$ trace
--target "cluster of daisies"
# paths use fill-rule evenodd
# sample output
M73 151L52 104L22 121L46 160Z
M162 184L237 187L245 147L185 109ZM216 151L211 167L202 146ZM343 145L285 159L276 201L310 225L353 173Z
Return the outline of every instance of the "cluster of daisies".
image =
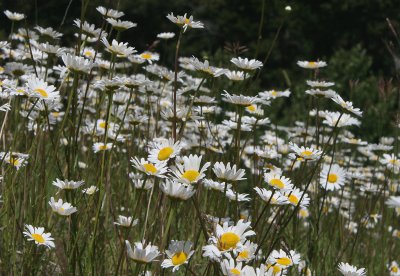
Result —
M252 82L264 65L260 60L232 56L223 69L213 65L211 61L193 57L177 57L174 70L160 65L163 57L153 49L141 51L118 39L120 33L136 27L137 23L122 20L123 12L103 7L97 7L104 23L102 28L83 20L73 20L76 31L74 38L80 47L62 47L59 43L63 34L50 27L20 28L10 34L8 41L0 41L0 114L3 120L0 128L2 177L0 189L8 205L11 201L4 192L9 189L2 184L30 167L41 151L27 148L37 136L51 140L41 150L54 157L58 178L47 179L39 200L48 200L47 211L66 218L70 229L84 225L84 220L95 221L95 230L87 229L92 240L96 239L99 217L105 213L105 228L114 229L118 236L104 242L122 248L115 270L117 275L123 268L131 272L131 265L136 264L136 273L157 274L162 268L177 272L181 267L195 276L200 268L203 275L316 275L318 270L311 248L288 242L285 237L288 224L293 225L293 236L312 232L315 237L343 234L346 249L356 245L359 233L370 232L372 237L383 235L382 230L393 239L400 239L400 225L395 221L380 227L384 211L400 217L399 181L400 159L394 146L398 141L392 137L384 137L376 144L363 141L351 132L351 127L361 127L362 111L334 91L334 83L318 78L327 63L323 61L298 61L298 66L312 71L313 79L307 80L303 98L311 97L314 104L303 121L296 121L289 127L272 122L266 115L270 106L291 96L290 89L257 91ZM156 35L157 41L177 39L177 45L184 45L183 38L190 29L204 29L203 23L186 14L182 16L171 13L165 17L178 27L179 33L165 32ZM62 242L61 234L46 233L44 228L62 232L62 227L37 227L27 223L21 234L42 248L53 248ZM366 270L341 261L352 258L339 251L331 254L339 258L326 276L337 270L344 275L366 275ZM85 216L90 196L98 198L94 216ZM386 268L391 275L400 275L399 267L395 260L388 260ZM5 15L16 25L26 17L22 14L6 11ZM122 208L115 199L126 197L137 207ZM326 227L328 218L340 223L338 232ZM115 173L122 167L126 174L123 178ZM217 82L224 84L226 89L216 90ZM75 244L67 256L73 256L77 251ZM87 247L94 252L97 243L93 242ZM19 134L23 139L13 139ZM108 159L109 169L104 168ZM369 205L356 204L365 201Z

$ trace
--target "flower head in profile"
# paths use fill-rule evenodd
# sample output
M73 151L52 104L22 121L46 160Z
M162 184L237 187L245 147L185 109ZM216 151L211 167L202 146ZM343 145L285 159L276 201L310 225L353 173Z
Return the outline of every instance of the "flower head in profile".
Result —
M118 217L118 221L113 223L116 225L118 225L122 227L132 227L138 224L138 219L133 220L133 217L130 216L128 217L120 215Z
M48 248L55 248L55 245L53 241L54 240L51 236L51 233L44 233L44 228L42 227L35 227L31 225L25 225L26 229L27 230L22 233L28 238L28 241L33 241L39 246L43 245L44 246Z
M182 200L186 200L193 196L195 194L195 190L192 185L189 185L183 184L174 180L169 180L167 179L164 183L160 185L160 190L165 194L171 198L173 199Z
M235 164L232 167L229 161L226 165L222 162L216 162L214 165L213 170L216 176L221 180L230 181L236 181L243 180L247 179L242 177L246 174L245 173L244 169L237 169Z
M137 52L134 47L130 47L129 48L128 43L124 43L122 42L118 43L114 38L111 44L106 40L108 39L104 37L103 39L102 37L102 42L106 48L107 51L118 56L119 57L126 57L131 55Z
M106 17L116 19L122 17L124 14L124 12L107 8L103 7L104 6L100 6L95 9L99 12L99 13Z
M74 72L87 74L93 68L94 64L93 62L83 57L75 56L68 53L62 56L62 59L65 65L70 71Z
M46 101L53 100L58 100L60 97L59 91L56 91L56 87L52 85L48 85L45 81L34 76L31 76L28 80L26 84L28 89L28 95L32 97L41 99Z
M164 32L157 34L157 38L163 39L166 40L170 39L174 37L175 37L175 33L171 32Z
M290 142L289 145L290 149L294 152L297 157L303 160L317 160L322 154L323 153L319 150L310 147L306 147L302 146L300 148L297 144Z
M178 241L172 240L168 248L169 249L165 252L168 258L164 259L164 260L161 265L163 268L167 268L172 267L172 271L174 272L178 270L181 265L188 263L188 261L193 254L195 250L191 250L192 244L193 246L192 242L188 241Z
M113 28L118 31L123 31L137 26L137 24L130 21L124 21L117 19L111 18L107 18L106 20L112 27Z
M51 199L49 202L49 204L53 211L63 216L68 216L76 212L77 212L77 208L72 206L71 204L67 202L63 202L62 198L57 201L55 201L54 197L51 197Z
M252 71L260 68L264 65L263 64L262 62L255 59L251 59L238 57L239 58L232 58L231 61L234 64L239 68L245 71Z
M345 276L362 276L367 275L366 272L365 268L361 268L359 269L355 266L353 266L347 263L342 262L338 264L338 269L341 274Z
M166 162L158 162L154 163L146 160L147 159L141 158L140 160L136 157L131 159L131 160L133 167L142 172L148 175L163 178L167 177L165 175L168 171L167 165Z
M53 185L59 188L60 189L66 190L70 190L77 189L78 188L84 184L84 181L79 181L65 180L61 180L57 178L54 182L53 180Z
M135 242L133 248L132 248L130 243L127 239L125 241L127 252L128 257L134 261L138 263L149 263L155 261L155 257L156 259L160 254L160 253L157 246L153 245L150 243L146 245L144 242Z
M306 69L316 69L321 68L327 66L327 63L323 61L298 61L297 64L299 66Z
M188 18L186 13L182 16L175 16L173 15L175 14L171 13L166 16L170 21L174 23L180 27L182 27L184 32L186 31L188 27L191 28L204 28L204 24L202 22L193 20L193 16L191 16Z
M25 15L21 13L13 12L12 12L8 10L4 11L4 13L7 17L9 19L12 21L19 21L24 19L25 17Z

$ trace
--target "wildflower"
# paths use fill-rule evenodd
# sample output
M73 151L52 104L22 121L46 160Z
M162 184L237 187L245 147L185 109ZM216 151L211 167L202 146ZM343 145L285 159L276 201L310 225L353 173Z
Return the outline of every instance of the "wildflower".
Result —
M99 189L95 186L93 185L88 188L82 190L82 192L88 195L92 195L98 191Z
M223 223L223 227L218 224L216 226L215 232L216 236L214 239L219 250L224 251L233 250L237 248L242 248L243 244L246 240L246 238L250 236L255 235L255 231L249 230L251 222L244 222L243 220L239 220L236 225L228 226L228 222Z
M122 17L124 14L124 12L103 7L104 6L100 6L96 8L97 11L104 16L107 17L116 19Z
M275 205L283 205L288 203L288 199L279 192L278 190L273 192L269 191L264 188L255 187L254 189L256 192L264 202L268 203Z
M13 12L12 12L8 10L4 11L4 13L7 17L9 19L12 21L20 21L24 19L25 17L25 15L21 13Z
M233 276L234 275L247 275L246 272L247 268L243 267L243 263L241 262L239 262L235 263L235 260L231 258L232 259L224 259L221 263L221 268L223 275Z
M147 52L140 53L142 54L137 55L138 58L146 61L150 64L152 64L153 61L158 61L160 57L159 54L146 51Z
M124 21L117 19L111 18L107 18L106 21L113 26L111 27L118 31L123 31L137 26L137 24L130 21Z
M176 168L173 172L178 181L188 184L192 184L197 182L206 176L204 173L210 165L210 162L207 162L201 167L202 156L192 155L182 157L182 162L183 164L176 162Z
M239 57L237 58L233 58L232 57L231 62L241 69L245 71L250 71L258 69L262 67L263 65L263 63L257 60L253 59L249 60L248 58L243 58Z
M300 255L291 249L290 252L287 253L281 249L282 250L276 251L278 250L273 250L268 258L267 263L270 264L277 264L283 268L287 268L291 266L296 265L300 262Z
M332 82L318 81L314 81L308 80L306 81L307 85L308 85L312 87L323 88L331 87L332 86L336 84Z
M100 151L104 151L109 150L112 148L112 143L109 143L105 144L102 142L98 142L94 143L92 148L93 148L94 153L96 153Z
M226 166L223 162L216 162L214 165L213 170L216 176L221 180L230 181L230 182L244 180L247 179L242 177L246 174L245 173L244 169L236 169L236 165L231 166L230 162L228 162Z
M284 195L287 199L291 205L295 206L299 205L301 207L307 207L309 204L310 200L309 195L297 188L294 189L286 192L285 191Z
M249 106L256 102L257 101L257 97L253 97L241 95L230 94L225 90L224 89L225 94L223 94L224 98L222 99L226 102L232 103L241 106Z
M272 173L265 173L264 175L264 179L268 184L274 188L284 191L290 190L293 188L293 184L292 184L290 179L278 174L274 173L270 172Z
M383 154L383 158L379 161L384 165L386 165L388 169L393 170L396 172L399 172L400 168L400 159L396 156L393 154Z
M155 257L156 259L160 254L160 253L157 246L149 244L145 245L145 243L138 242L134 243L134 245L133 250L128 240L125 240L125 241L127 252L128 257L134 261L140 263L149 263L155 261Z
M322 154L323 153L319 150L314 149L310 147L306 147L302 146L300 147L297 145L293 143L289 143L289 146L291 150L295 153L297 157L306 160L315 160L319 158Z
M161 265L164 269L165 268L173 267L172 271L174 272L178 270L181 265L188 263L188 261L193 254L194 253L193 249L191 252L192 243L189 241L178 241L172 240L168 248L166 251L168 258L163 261Z
M358 108L354 108L353 105L353 103L348 101L343 100L340 95L336 94L335 95L332 99L332 100L338 104L343 108L348 111L360 117L361 117L363 112Z
M259 92L258 94L261 98L266 100L275 99L281 97L289 97L291 93L289 90L279 91L274 90L270 90L270 91Z
M93 68L94 64L93 62L82 57L75 56L68 53L62 56L62 59L65 65L70 71L74 72L87 74Z
M225 74L227 78L233 81L243 81L245 79L245 75L243 71L231 71L227 70L229 71L225 71Z
M49 248L55 248L55 245L53 241L54 240L51 236L51 233L44 233L44 228L42 227L35 227L31 225L25 225L26 229L27 230L23 232L24 236L28 237L28 241L32 241L31 240L35 241L35 244L45 246Z
M320 177L320 184L322 188L333 191L339 189L344 185L346 181L347 175L346 171L336 164L331 165L333 166L325 165L323 167Z
M226 198L227 196L229 200L231 200L240 202L245 201L250 201L250 199L248 194L241 194L232 190L233 189L228 189L226 192Z
M113 223L116 225L118 225L124 227L132 227L138 224L138 219L133 220L133 217L128 217L120 215L118 217L118 221Z
M399 276L400 274L400 268L397 262L396 261L392 261L390 265L388 265L388 269L389 269L390 276Z
M67 190L71 190L76 189L83 185L84 183L84 181L79 181L65 180L61 180L57 178L52 184L60 189Z
M299 61L298 60L297 65L303 68L310 69L316 69L321 68L327 66L327 63L323 61Z
M51 85L49 86L45 81L33 76L32 76L28 79L27 83L28 93L31 97L33 97L48 101L51 100L58 100L60 97L59 91L56 91L56 87L55 87Z
M179 16L179 15L175 17L173 13L171 13L166 16L170 21L183 28L183 32L185 32L189 26L189 28L204 28L204 24L202 22L193 20L193 16L191 16L188 18L187 19L187 15L185 12L184 16Z
M173 158L179 154L182 148L182 143L179 141L175 142L171 139L158 139L151 143L150 142L149 156L148 160L155 163L157 162L169 160L169 159Z
M175 35L175 33L171 32L164 32L157 34L157 38L164 39L166 40L169 39L173 38Z
M148 175L156 176L162 178L166 178L165 173L167 173L168 169L166 166L166 162L158 162L154 163L147 161L143 158L139 160L136 156L135 158L131 158L132 165L137 169L142 172Z
M367 275L366 272L365 268L362 268L358 269L358 268L347 263L340 262L338 266L338 269L342 275L347 276L362 276Z
M355 125L358 126L361 124L360 121L354 118L347 114L343 114L338 112L325 112L325 120L322 122L325 124L332 127L338 127L338 128L342 127Z
M186 200L193 196L195 192L193 186L187 186L183 184L173 180L169 180L167 179L164 183L160 185L160 190L168 196L175 199L182 200Z
M64 200L60 199L56 202L54 199L54 197L51 197L49 204L54 212L58 213L60 215L64 216L68 216L76 212L77 212L77 208L72 206L71 204L67 202L63 202L63 201Z
M118 43L114 38L111 44L110 44L105 37L103 39L102 37L102 42L106 48L107 51L118 56L119 57L126 57L133 54L137 52L133 47L129 47L128 44L129 43L124 43L122 42Z

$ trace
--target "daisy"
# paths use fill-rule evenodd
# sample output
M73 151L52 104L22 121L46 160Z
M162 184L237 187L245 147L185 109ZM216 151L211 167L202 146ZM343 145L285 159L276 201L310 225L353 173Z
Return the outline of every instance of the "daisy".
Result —
M158 61L160 57L159 54L146 51L147 52L140 53L142 54L137 55L138 58L143 60L148 61L149 64L152 64L153 61Z
M137 23L134 23L130 21L124 21L117 19L111 18L107 18L106 21L113 26L112 27L112 28L118 31L123 31L137 26Z
M178 181L188 184L192 184L197 182L206 176L204 173L210 165L210 161L205 163L202 168L200 168L201 164L202 156L192 155L182 157L182 163L176 162L176 167L173 173L176 177Z
M196 191L194 189L192 185L186 186L186 185L173 180L167 180L162 184L160 186L160 190L168 196L175 199L182 200L186 200L193 196Z
M143 158L139 160L136 156L135 158L131 158L132 165L138 170L148 175L164 178L166 177L165 175L168 171L167 165L166 162L161 162L153 163L148 161Z
M281 249L282 250L276 251L278 250L273 250L267 260L267 263L273 265L277 264L283 268L287 268L291 266L296 265L300 262L300 254L296 253L295 251L291 250L287 253Z
M244 169L236 169L236 165L231 166L230 162L228 162L226 166L223 162L216 162L213 167L213 171L214 173L220 180L232 182L236 181L244 180L247 179L242 177L246 174L245 173Z
M64 216L68 216L76 212L77 212L77 208L72 206L71 204L67 202L63 202L62 198L61 200L60 198L57 202L54 200L54 197L51 197L50 201L48 202L54 212L58 213L60 215Z
M312 87L325 88L330 87L336 84L333 82L318 81L314 81L308 80L306 81L307 85L308 85Z
M232 57L231 62L241 69L245 71L250 71L258 69L262 67L263 65L264 64L260 61L253 59L249 60L248 58L243 58L239 57L237 58L233 58Z
M254 189L263 201L267 203L269 202L270 204L277 205L283 205L288 203L288 199L284 196L278 191L272 192L264 188L255 187Z
M230 200L241 202L244 201L250 201L249 195L247 194L241 194L232 190L233 189L228 189L226 192L226 197Z
M343 100L340 95L336 94L335 95L332 99L335 102L341 106L341 107L357 116L361 117L363 112L358 108L354 108L353 105L353 103L348 101Z
M51 27L45 28L39 27L41 26L36 26L35 29L43 36L47 36L52 38L53 39L58 39L62 37L63 35L63 34L56 31L52 28ZM48 44L48 43L49 42L45 43Z
M132 227L138 224L138 219L133 220L133 217L128 217L120 215L118 217L118 221L113 223L116 225L118 225L124 227Z
M97 142L93 144L92 148L95 154L96 153L100 151L104 151L109 150L112 148L112 143L109 143L105 144L102 142Z
M274 188L284 191L290 190L293 188L293 184L292 184L290 179L278 174L271 172L269 173L265 173L264 175L264 179L268 184Z
M155 139L155 141L150 143L149 150L149 156L148 160L154 163L162 161L165 161L175 157L175 156L179 155L183 145L180 141L178 141L174 143L172 139Z
M343 114L338 112L325 112L325 119L323 123L331 127L337 127L339 128L342 127L355 125L358 126L362 123L360 121L354 118L347 114Z
M51 233L44 233L44 228L42 227L35 227L31 225L25 225L26 229L27 230L23 232L24 236L28 237L28 241L32 241L31 240L35 241L35 244L45 246L49 248L55 248L55 245L53 241L54 240L51 236Z
M54 100L58 100L60 97L59 91L56 91L56 87L55 87L51 85L49 86L45 81L38 78L34 76L31 76L27 81L26 85L28 90L28 94L29 96L37 98L48 101Z
M290 142L289 145L290 149L295 153L297 157L306 160L315 160L319 158L322 154L323 153L319 150L314 149L310 147L306 147L302 146L300 148L297 144Z
M226 102L227 102L242 106L246 106L244 107L251 105L257 101L257 97L245 96L241 94L240 95L230 94L225 90L223 91L226 92L222 95L224 96L223 100Z
M305 91L306 94L314 96L318 98L323 98L321 97L328 98L332 98L336 96L337 94L334 90L330 89L324 90L322 90L318 88L313 88Z
M93 185L88 188L82 190L82 192L88 195L92 195L98 191L99 189L95 186Z
M153 179L149 178L145 180L142 179L140 174L138 174L130 173L129 176L131 178L134 188L139 189L149 190L150 189L153 187L154 183Z
M162 268L166 268L173 267L172 271L174 272L178 270L181 265L188 263L188 261L193 254L194 250L191 251L192 243L189 241L178 241L172 240L168 248L169 249L165 252L168 257L161 264Z
M100 6L96 8L97 11L104 16L107 17L116 19L122 17L124 14L124 12L103 7L104 6Z
M316 69L321 68L327 66L327 63L323 61L299 61L298 60L297 65L303 68L310 69Z
M217 246L220 251L224 251L233 250L237 248L242 248L245 242L247 237L255 235L255 231L249 230L251 222L244 222L244 220L239 220L236 225L228 226L228 222L224 222L222 226L218 224L216 226L215 233L216 237L213 239Z
M272 90L268 90L270 91L259 92L258 94L261 98L266 100L275 99L281 97L289 97L291 93L289 90L280 91Z
M400 268L397 262L396 261L392 261L390 265L388 265L389 273L390 271L390 276L400 276Z
M235 260L231 258L229 259L224 259L221 263L221 268L223 275L233 276L238 275L247 275L246 272L246 268L243 268L243 264L244 263L240 262L235 263Z
M187 15L185 12L184 16L179 16L179 15L175 17L173 13L172 12L166 16L170 21L183 28L183 32L185 32L189 26L189 28L204 28L204 24L202 22L193 20L193 16L191 16L188 18L187 19Z
M65 180L61 180L57 178L52 184L60 189L67 190L71 190L76 189L83 185L84 183L84 181L79 181Z
M75 56L68 53L62 56L62 59L65 65L70 71L74 72L87 74L92 69L94 65L93 61L86 59L83 57Z
M194 68L194 69L204 74L207 76L217 77L223 75L226 71L226 69L223 69L211 66L210 65L208 60L206 60L203 62L194 57L187 62Z
M19 21L24 19L25 17L25 15L20 13L14 12L12 12L8 10L4 11L4 13L7 17L9 19L12 21Z
M222 192L225 190L225 185L228 191L232 186L232 184L226 184L225 182L219 183L221 182L214 181L210 179L204 179L202 182L205 188Z
M381 164L386 165L388 169L392 170L393 168L395 172L398 172L400 169L400 159L392 153L393 154L383 154L382 159L380 159Z
M170 39L174 37L175 37L175 33L171 32L163 32L158 34L157 33L157 38L163 39L168 40L166 39Z
M338 266L338 269L342 275L347 276L362 276L367 275L366 272L365 268L362 268L358 269L358 268L347 263L340 262Z
M309 205L310 201L309 195L297 188L293 189L293 190L285 192L284 195L287 199L291 205L295 206L299 205L301 207L306 207Z
M125 240L125 241L127 252L128 257L134 261L140 263L149 263L155 261L155 257L156 259L160 254L160 253L157 246L153 245L150 243L146 246L144 242L143 243L139 242L134 243L134 245L133 250L128 240Z
M111 44L106 40L108 39L104 37L101 41L103 41L102 42L106 48L107 51L118 56L119 57L126 57L133 54L137 52L134 48L135 47L129 47L127 43L120 42L119 44L114 38Z
M23 167L27 164L26 157L16 155L8 153L6 154L1 152L0 156L0 160L3 160L3 157L6 163L11 165L17 170L18 170L22 167ZM4 154L5 154L5 158L4 155Z
M86 21L82 22L81 21L80 19L76 19L75 21L74 19L74 24L77 28L82 29L82 31L85 36L81 38L83 39L81 40L86 40L90 38L94 38L96 39L92 42L97 41L97 40L101 33L104 37L106 34L101 30L103 29L98 28L96 29L95 25L87 22Z
M243 71L229 71L229 70L225 72L226 77L231 80L234 81L243 81L245 79L245 75Z
M241 249L238 250L238 254L236 258L236 261L241 262L248 262L253 259L255 258L255 253L257 248L257 244L253 243L250 241L246 241L243 245Z
M331 165L333 166L325 165L324 165L320 175L320 184L322 188L333 191L341 188L345 183L347 179L347 172L338 165L336 164Z

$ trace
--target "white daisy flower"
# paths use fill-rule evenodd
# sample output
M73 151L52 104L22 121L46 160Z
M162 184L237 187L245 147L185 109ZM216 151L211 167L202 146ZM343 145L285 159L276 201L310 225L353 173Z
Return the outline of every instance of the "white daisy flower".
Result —
M77 208L72 206L71 204L67 202L63 202L63 200L62 199L58 199L57 203L54 199L54 197L51 197L50 201L48 202L54 212L58 213L60 215L64 216L68 216L76 212L77 212Z
M236 165L231 166L230 162L228 162L226 166L223 162L216 162L213 167L213 171L217 178L224 181L230 181L228 182L244 180L247 179L242 177L246 174L244 169L238 169L237 171Z
M7 17L9 19L12 21L20 21L24 19L25 17L25 15L21 13L14 12L8 11L10 10L5 10L4 13Z
M154 141L150 143L149 148L149 156L148 160L154 163L168 160L175 157L175 156L179 155L183 145L182 142L178 141L174 143L173 139L167 139L162 138L158 139L154 139Z
M295 251L291 250L287 253L281 249L282 250L276 251L278 250L273 250L267 260L268 265L269 264L277 264L283 268L287 268L291 266L299 264L300 260L300 254L296 253Z
M165 268L173 267L172 271L174 272L178 270L181 265L188 263L188 261L193 254L195 250L191 250L192 244L190 241L178 241L172 240L168 248L169 249L165 252L168 258L164 259L164 260L161 265L164 269Z
M248 58L243 58L239 57L237 58L232 58L231 61L234 64L238 67L242 69L242 70L249 71L255 70L261 68L263 65L264 64L260 61L253 59L249 60Z
M299 61L298 60L297 65L303 68L310 69L316 69L321 68L327 66L327 63L323 61Z
M114 29L118 31L123 31L137 26L137 23L134 23L130 21L124 21L117 19L111 18L107 18L106 21L110 24L111 24Z
M300 148L297 144L290 142L289 145L290 149L294 152L297 157L306 160L315 160L319 158L322 154L323 153L319 150L314 149L310 147L306 147L302 146Z
M306 207L309 205L310 201L310 199L307 193L304 192L297 188L294 189L286 192L285 191L284 195L287 199L291 205L295 206L300 205L300 207Z
M76 189L83 185L86 182L82 181L62 180L61 180L57 178L52 184L60 189L67 190L71 190Z
M193 196L196 191L194 189L192 185L186 186L186 185L173 180L169 180L167 179L164 183L160 185L160 190L168 196L175 199L182 200L186 200Z
M96 153L100 151L104 151L109 150L112 148L112 143L109 143L105 144L102 142L97 142L93 144L92 148L95 154Z
M132 227L138 224L138 219L133 220L133 217L128 217L120 215L118 217L118 221L113 223L116 225L118 225L124 227Z
M175 17L173 13L171 13L166 16L171 22L172 22L183 28L184 32L186 31L188 27L191 28L204 28L204 24L202 22L193 20L193 16L190 16L188 19L186 12L183 16L179 16L179 15Z
M23 232L24 236L28 237L28 241L32 241L31 240L35 241L35 244L45 246L49 248L55 248L55 245L53 241L54 240L51 236L51 233L44 233L44 228L42 227L35 227L31 225L25 225L26 229L27 230Z
M182 163L176 161L176 167L173 173L177 179L179 181L186 184L193 184L197 182L205 177L205 172L210 165L210 162L207 162L201 167L202 156L193 155L191 155L182 157Z
M163 39L168 40L166 39L170 39L174 37L175 37L175 33L171 32L163 32L158 34L157 33L157 38Z
M160 253L157 246L149 244L145 245L145 243L138 242L134 243L134 245L133 250L128 240L125 240L125 242L127 250L127 254L129 258L136 262L141 263L149 263L155 261L155 257L156 259L160 254Z
M341 274L345 276L362 276L367 275L365 268L361 268L359 269L355 266L353 266L347 263L342 262L338 264L338 269Z
M103 7L104 6L100 6L96 8L97 11L104 16L107 17L116 19L122 17L124 14L125 16L124 12L107 8Z
M101 41L103 41L102 42L106 48L107 51L118 56L119 57L126 57L133 54L137 52L134 48L135 47L129 47L127 43L120 42L119 44L114 38L111 44L106 40L108 39L104 37Z
M88 195L92 195L98 191L99 189L95 186L93 185L88 188L82 190L82 192Z
M34 76L31 76L27 81L26 85L28 89L28 95L32 97L41 99L47 101L51 101L60 99L60 95L58 90L57 92L55 87L52 85L48 85L45 81Z
M273 192L268 190L264 188L255 187L254 189L263 201L267 203L269 202L270 204L277 205L283 205L288 203L288 199L284 196L277 190Z
M150 162L143 158L139 160L136 156L135 158L131 158L132 165L138 170L148 175L163 178L167 177L165 175L168 171L167 165L166 162L160 162L154 163Z
M333 191L341 188L345 183L347 179L347 172L338 165L334 163L331 167L328 165L324 165L320 175L320 184L322 188Z
M264 179L268 184L269 185L276 189L283 191L291 190L293 188L293 184L292 184L290 179L283 176L279 174L273 173L275 172L271 172L269 173L265 173L264 175Z

